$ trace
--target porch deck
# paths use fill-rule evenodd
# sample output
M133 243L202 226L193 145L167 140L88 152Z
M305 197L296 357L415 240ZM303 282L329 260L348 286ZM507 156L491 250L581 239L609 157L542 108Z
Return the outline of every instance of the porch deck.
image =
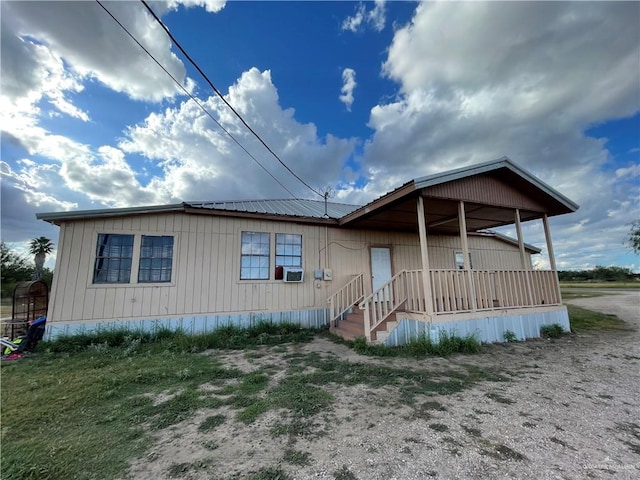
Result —
M381 341L378 332L390 330L379 327L398 311L413 320L430 323L439 322L452 322L484 317L520 315L523 309L538 312L545 309L555 310L562 304L556 271L550 270L441 270L420 270L402 270L376 291L365 297L363 275L359 274L329 299L332 326L336 327L337 321L357 305L362 312L363 333L369 342ZM424 286L425 280L430 287L426 296ZM353 317L351 322L359 323Z

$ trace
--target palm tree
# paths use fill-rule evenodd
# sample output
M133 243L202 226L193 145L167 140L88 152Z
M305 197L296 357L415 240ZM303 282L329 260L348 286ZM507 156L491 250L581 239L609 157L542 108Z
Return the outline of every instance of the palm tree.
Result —
M35 277L36 281L42 277L44 262L45 264L46 255L52 253L54 245L51 240L43 236L40 237L34 238L30 243L29 250L34 256L34 261L36 266Z

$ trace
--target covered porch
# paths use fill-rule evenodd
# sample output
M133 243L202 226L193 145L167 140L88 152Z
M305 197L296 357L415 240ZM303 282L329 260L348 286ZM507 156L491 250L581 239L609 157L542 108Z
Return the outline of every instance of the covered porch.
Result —
M363 272L354 272L351 280L328 299L332 328L340 335L341 321L349 320L370 342L384 342L403 320L429 324L429 328L454 322L516 317L520 320L530 314L536 315L538 322L547 311L550 319L557 319L558 312L567 314L562 304L548 217L576 211L577 205L504 157L500 160L414 180L341 219L341 226L349 228L382 229L416 233L419 238L421 264L414 269L397 271L382 286L368 291L369 280ZM474 269L470 258L468 236L473 233L508 225L515 226L521 266L517 269ZM432 269L429 260L429 238L435 234L458 236L462 259L457 269ZM533 271L522 232L522 222L541 221L544 232L550 269Z

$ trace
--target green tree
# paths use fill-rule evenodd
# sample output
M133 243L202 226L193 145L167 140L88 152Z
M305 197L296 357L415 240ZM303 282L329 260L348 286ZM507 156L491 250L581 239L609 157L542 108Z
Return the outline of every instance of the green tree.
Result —
M30 280L34 273L34 268L25 257L18 255L13 251L3 242L0 243L1 257L1 294L3 300L11 298L15 286L18 282Z
M629 232L628 244L635 254L640 254L640 219L633 222L630 233Z
M43 236L31 240L29 247L30 251L34 256L34 262L36 267L35 272L35 279L39 279L42 278L43 272L43 267L46 259L46 255L50 254L53 250L54 245L51 240Z

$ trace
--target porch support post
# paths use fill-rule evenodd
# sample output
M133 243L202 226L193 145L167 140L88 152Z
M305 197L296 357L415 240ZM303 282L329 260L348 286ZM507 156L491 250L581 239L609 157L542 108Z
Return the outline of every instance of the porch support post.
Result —
M417 207L418 222L420 246L421 254L423 287L425 299L425 313L430 316L434 313L433 309L432 296L431 292L432 288L430 280L429 267L428 246L426 224L426 214L424 206L424 200L421 194L418 198Z
M558 303L562 303L561 294L557 269L553 247L552 242L547 214L545 213L542 218L545 235L547 250L549 258L550 268L553 272L553 279L557 294Z
M519 209L515 209L515 222L518 241L521 259L522 267L524 271L529 305L534 305L533 297L532 293L530 277L530 273L531 267L530 262L527 262L526 252L525 250L522 231L520 217Z
M469 298L468 299L471 310L476 312L477 308L477 299L475 293L475 284L472 274L470 262L470 255L468 245L468 240L466 224L466 218L464 201L460 200L458 206L458 212L460 236L463 256L463 265L467 280Z

